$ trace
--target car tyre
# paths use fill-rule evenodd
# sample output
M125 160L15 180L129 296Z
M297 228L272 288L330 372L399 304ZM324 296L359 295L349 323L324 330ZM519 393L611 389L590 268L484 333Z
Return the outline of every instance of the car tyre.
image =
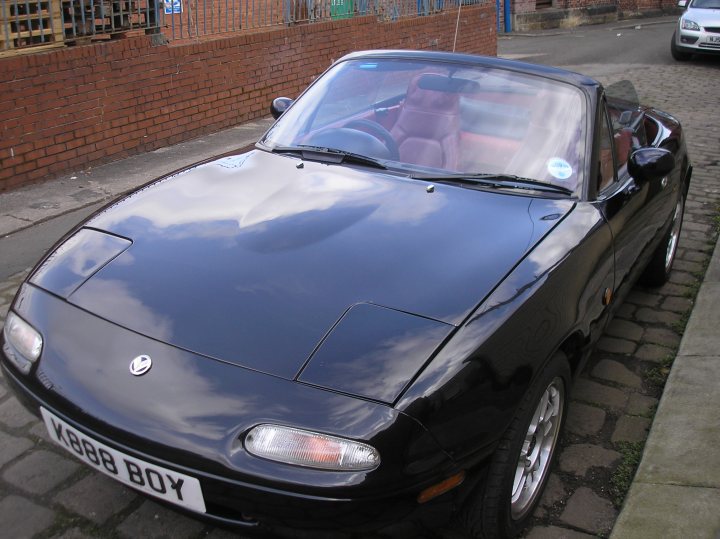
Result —
M666 283L669 278L676 253L683 220L685 200L685 194L682 188L680 192L670 226L659 245L654 252L640 279L641 283L654 287L661 286Z
M486 481L481 482L465 503L458 516L456 524L472 537L487 539L515 536L525 527L541 497L543 489L548 480L558 445L559 437L566 418L568 397L571 379L571 372L565 355L559 352L553 356L524 397L510 425L504 434L490 464Z
M676 44L676 33L673 33L671 44L671 54L673 58L677 61L686 61L691 58L692 54L679 50Z

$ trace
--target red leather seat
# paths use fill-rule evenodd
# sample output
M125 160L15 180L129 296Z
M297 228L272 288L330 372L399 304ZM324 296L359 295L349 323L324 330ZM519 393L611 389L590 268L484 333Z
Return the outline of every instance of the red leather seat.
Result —
M437 74L424 74L414 77L408 88L406 98L391 132L397 143L401 161L431 167L453 170L457 169L459 150L460 112L458 92L437 90L438 84L427 84L431 78L445 77Z
M614 136L615 151L618 170L627 163L632 147L632 130L628 128L623 128L615 133Z

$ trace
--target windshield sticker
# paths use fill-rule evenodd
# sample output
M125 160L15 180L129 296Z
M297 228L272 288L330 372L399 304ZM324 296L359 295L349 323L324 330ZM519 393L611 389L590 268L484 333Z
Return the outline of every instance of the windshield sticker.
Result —
M555 178L561 180L565 180L571 177L573 173L571 165L566 161L564 159L555 157L550 159L547 166L548 172Z

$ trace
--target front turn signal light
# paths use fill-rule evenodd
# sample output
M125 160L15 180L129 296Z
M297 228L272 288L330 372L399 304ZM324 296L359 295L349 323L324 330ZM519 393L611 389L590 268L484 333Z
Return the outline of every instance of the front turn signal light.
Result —
M464 480L466 472L462 471L442 481L423 490L418 496L417 501L421 504L425 503L447 492L460 485Z
M375 469L380 463L380 455L374 448L366 444L338 437L295 428L268 424L262 424L251 429L245 437L244 446L250 454L271 460L294 465L334 471L358 471Z
M41 335L37 331L14 312L10 311L6 318L3 330L5 343L4 351L9 360L24 374L28 374L32 366L39 358L42 350L43 342Z

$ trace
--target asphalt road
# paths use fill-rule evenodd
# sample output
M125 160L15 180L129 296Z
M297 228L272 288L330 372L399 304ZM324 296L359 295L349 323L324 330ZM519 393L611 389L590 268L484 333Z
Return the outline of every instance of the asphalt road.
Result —
M663 17L649 21L641 19L621 21L601 25L577 27L571 30L556 30L541 32L534 34L514 34L500 37L498 43L498 55L506 58L522 60L545 65L563 66L585 64L619 64L670 65L675 63L670 54L670 43L676 17Z

